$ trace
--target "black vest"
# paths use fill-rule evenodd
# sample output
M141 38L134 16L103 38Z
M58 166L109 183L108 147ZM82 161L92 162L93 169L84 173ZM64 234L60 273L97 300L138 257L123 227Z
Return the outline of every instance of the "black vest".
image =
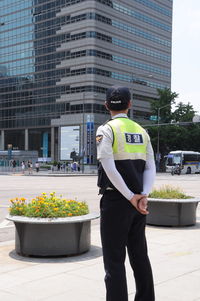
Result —
M143 174L145 166L145 161L143 160L116 160L115 163L117 169L120 174L125 182L127 186L132 192L136 194L140 194L143 190ZM110 181L105 172L100 162L98 169L98 180L97 184L100 189L98 194L102 194L105 192L106 188L110 187L114 189L115 191L118 188L114 186Z

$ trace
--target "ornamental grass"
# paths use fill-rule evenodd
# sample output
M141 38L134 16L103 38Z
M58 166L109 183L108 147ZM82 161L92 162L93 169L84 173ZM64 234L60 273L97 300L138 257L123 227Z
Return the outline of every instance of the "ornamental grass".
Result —
M51 218L66 217L79 216L84 215L89 213L88 205L84 202L79 202L75 200L70 200L62 198L62 195L56 196L55 192L51 192L50 194L43 193L35 198L29 201L24 198L16 198L10 200L11 204L9 209L10 215L15 216L21 216L41 218Z
M158 189L154 189L149 195L150 198L154 198L169 199L185 199L192 198L192 197L185 194L182 191L179 187L175 187L170 185L166 185L162 186Z

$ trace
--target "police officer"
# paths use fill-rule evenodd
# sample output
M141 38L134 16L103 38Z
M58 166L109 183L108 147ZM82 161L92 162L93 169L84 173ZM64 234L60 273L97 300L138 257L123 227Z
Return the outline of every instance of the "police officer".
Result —
M98 184L102 197L100 202L101 214L101 237L105 272L106 296L106 301L128 301L128 297L125 267L124 265L127 247L130 263L134 273L136 288L135 301L154 301L154 287L151 267L148 256L145 234L146 214L148 214L147 205L147 197L152 187L155 176L155 168L154 157L149 137L145 130L139 125L127 117L128 110L131 105L131 96L128 88L119 86L113 86L107 90L105 106L110 111L111 119L107 122L98 128L96 137L97 143L97 157L99 161L98 180Z

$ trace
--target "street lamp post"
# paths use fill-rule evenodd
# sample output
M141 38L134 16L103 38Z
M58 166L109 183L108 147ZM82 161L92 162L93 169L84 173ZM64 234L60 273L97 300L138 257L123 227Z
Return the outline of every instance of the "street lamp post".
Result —
M171 106L171 104L171 103L158 108L157 111L157 151L156 155L157 171L161 170L160 169L160 158L161 160L160 155L160 127L159 129L160 122L159 124L160 116L160 110L166 107Z
M83 159L87 159L87 164L92 164L93 162L93 158L92 145L94 129L94 116L93 118L94 110L94 98L98 96L100 94L95 93L87 95L88 99L92 99L93 101L88 103L91 105L91 110L89 109L85 111L85 104L87 104L85 97L87 92L83 92L83 96L82 99L83 103L82 118L82 135L81 139L82 149L82 173L84 173L85 169L85 160ZM85 117L85 113L87 113L86 115Z

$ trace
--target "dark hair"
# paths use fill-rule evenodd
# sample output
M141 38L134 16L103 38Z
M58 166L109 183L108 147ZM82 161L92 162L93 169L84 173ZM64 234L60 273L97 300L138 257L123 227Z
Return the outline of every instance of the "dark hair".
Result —
M113 86L107 90L106 97L106 103L109 110L118 111L122 110L126 110L128 107L129 103L131 99L131 95L129 90L127 87L119 86Z

